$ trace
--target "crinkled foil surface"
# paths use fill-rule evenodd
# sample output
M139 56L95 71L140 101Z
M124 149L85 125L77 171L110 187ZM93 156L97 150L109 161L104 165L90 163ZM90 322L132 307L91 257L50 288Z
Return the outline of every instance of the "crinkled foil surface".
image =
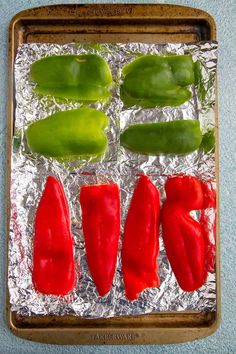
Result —
M104 297L99 297L89 272L85 256L84 241L81 226L81 213L79 201L80 185L116 181L121 187L122 230L137 176L141 173L149 174L153 182L159 189L163 201L165 197L164 186L167 176L178 173L192 174L204 180L215 180L215 162L213 153L207 154L196 152L184 157L170 156L145 156L132 153L119 146L119 134L132 123L165 121L180 119L199 119L203 132L214 125L214 110L215 94L214 87L217 59L217 42L203 42L195 44L167 44L163 45L138 43L89 45L72 43L63 45L53 44L24 44L19 47L15 63L15 89L16 105L14 138L12 150L11 189L11 215L9 249L9 268L8 281L10 296L11 309L22 315L61 315L70 314L90 318L107 317L127 315L138 315L152 312L167 311L214 311L216 307L216 292L215 273L210 273L206 283L199 290L189 293L182 291L177 283L166 256L160 231L160 253L158 258L160 282L159 288L145 290L136 301L131 302L126 299L122 280L120 251L117 262L117 269L111 291ZM66 100L58 100L45 96L40 98L34 91L34 83L29 81L29 71L31 63L45 56L65 54L79 54L81 53L96 53L102 56L110 65L115 83L110 102L89 105L105 112L110 117L110 125L107 131L109 146L106 154L99 162L93 163L82 161L67 165L31 153L27 147L24 134L26 127L30 122L41 119L58 111L76 108L82 104ZM75 243L75 258L81 269L80 275L77 280L77 286L71 294L62 297L43 295L35 291L32 282L32 253L34 220L36 209L48 175L53 175L62 180L68 200L71 214L71 225ZM166 107L159 109L142 109L138 107L125 108L119 96L119 84L122 80L121 75L121 68L139 54L156 53L164 56L168 53L179 54L191 53L194 61L200 60L202 64L202 79L198 88L192 86L193 98L179 107ZM213 210L209 209L209 215L213 215Z

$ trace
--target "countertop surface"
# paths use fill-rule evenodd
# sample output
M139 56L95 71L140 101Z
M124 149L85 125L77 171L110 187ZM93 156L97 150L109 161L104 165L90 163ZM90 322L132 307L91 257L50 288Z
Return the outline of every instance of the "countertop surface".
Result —
M33 353L37 354L42 353L47 354L60 353L64 354L75 353L100 353L104 354L111 353L170 353L174 354L195 353L199 354L204 353L236 353L236 279L235 275L236 241L235 233L236 227L235 207L236 153L236 122L235 117L236 85L235 81L236 53L235 39L236 33L236 0L213 0L143 1L123 1L125 3L169 3L196 7L206 11L214 17L217 25L219 48L218 75L219 79L219 121L220 143L220 222L221 256L222 300L222 317L221 326L215 334L207 338L193 342L175 345L109 346L66 346L39 344L20 339L12 335L7 327L5 319L5 295L6 287L5 283L6 271L5 265L6 253L6 220L5 203L6 197L5 182L6 160L6 139L7 73L8 28L11 18L17 13L25 9L44 5L65 3L68 1L44 0L0 0L0 16L1 20L0 31L0 161L0 194L1 198L0 209L0 274L1 278L0 297L1 303L0 312L0 354L16 353L20 354ZM122 1L83 1L71 0L67 3L122 3Z

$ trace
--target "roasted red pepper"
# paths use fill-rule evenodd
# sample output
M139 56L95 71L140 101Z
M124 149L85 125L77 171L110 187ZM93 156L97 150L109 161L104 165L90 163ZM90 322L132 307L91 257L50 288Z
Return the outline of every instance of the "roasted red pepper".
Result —
M157 257L159 250L159 241L158 237L159 231L160 202L159 193L157 189L147 176L141 176L137 182L133 195L125 224L122 252L122 272L124 281L126 296L130 301L137 299L139 294L140 293L147 288L160 286L159 284Z
M202 222L192 218L190 214L191 210L199 210L204 209L210 206L210 202L206 203L206 188L200 180L192 176L181 175L167 179L165 186L166 195L167 199L164 203L162 210L162 228L163 238L167 255L173 271L180 286L185 291L190 292L196 290L204 284L207 276L207 263L206 259L208 246L206 241L206 237Z
M33 267L33 272L32 276L35 289L44 294L64 295L71 291L75 284L75 265L73 251L73 241L70 229L70 223L69 210L65 194L61 182L50 176L47 179L46 184L37 208L35 221L34 234Z
M111 288L116 266L118 248L118 244L120 232L120 203L119 188L117 184L102 184L98 185L94 185L82 186L80 192L80 200L82 211L82 225L84 236L87 262L93 280L100 296L104 296Z

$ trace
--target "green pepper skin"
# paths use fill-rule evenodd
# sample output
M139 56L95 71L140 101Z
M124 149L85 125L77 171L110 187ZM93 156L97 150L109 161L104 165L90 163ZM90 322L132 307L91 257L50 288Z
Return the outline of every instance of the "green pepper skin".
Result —
M109 90L112 83L112 75L109 66L103 58L94 54L84 54L82 55L72 55L52 56L41 59L32 64L30 70L30 76L31 80L38 84L35 90L38 93L43 95L46 94L61 98L73 99L79 101L100 101L105 100L111 95Z
M182 55L162 57L157 55L145 55L124 66L122 70L124 81L121 87L120 92L122 101L128 106L138 105L147 108L167 106L178 106L190 99L192 95L188 88L189 85L194 83L195 79L194 72L194 64L191 55Z
M138 124L129 126L120 136L120 142L122 146L136 153L147 155L174 154L187 154L192 152L199 148L202 140L202 134L200 128L199 120L178 120L176 121L154 123Z
M199 149L205 151L203 152L207 153L211 151L213 152L214 151L215 143L215 129L209 129L203 136L202 141L200 146Z
M135 98L127 94L127 92L125 91L123 86L121 86L120 92L120 96L122 100L127 107L132 107L130 106L138 105L144 108L151 108L169 106L178 106L190 99L192 95L190 91L186 88L183 88L179 87L178 89L170 90L163 90L158 97L152 98ZM158 99L158 103L157 105L157 101Z
M41 120L31 123L26 130L26 137L28 146L32 151L47 157L53 157L57 159L62 159L69 160L77 158L89 158L99 156L105 152L107 145L107 138L104 131L108 124L108 117L103 112L89 108L80 108L75 110L61 111Z

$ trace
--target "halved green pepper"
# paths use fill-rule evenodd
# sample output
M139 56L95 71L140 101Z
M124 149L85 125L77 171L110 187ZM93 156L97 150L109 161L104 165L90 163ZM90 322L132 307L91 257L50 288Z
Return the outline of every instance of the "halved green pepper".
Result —
M188 154L199 148L202 140L202 133L200 129L200 125L198 120L179 120L175 121L154 123L138 124L129 126L120 136L120 142L122 146L134 152L146 155L173 154Z
M41 120L31 123L26 130L26 137L29 148L34 152L38 153L47 157L53 157L57 159L71 160L78 158L95 158L101 155L105 152L107 145L107 138L104 131L108 124L108 118L103 112L89 108L80 108L75 110L61 111Z
M79 101L101 101L105 100L111 95L109 90L112 83L112 75L108 64L103 58L95 54L84 54L82 55L72 55L52 56L46 57L35 62L31 65L30 72L30 78L39 85L35 88L35 91L40 94L48 94L56 97L72 99Z
M147 108L149 107L176 106L180 105L191 98L192 94L188 87L189 85L194 83L195 79L194 72L194 63L190 55L180 55L163 57L156 55L145 55L124 66L122 72L124 80L120 90L121 98L127 106L139 105Z

